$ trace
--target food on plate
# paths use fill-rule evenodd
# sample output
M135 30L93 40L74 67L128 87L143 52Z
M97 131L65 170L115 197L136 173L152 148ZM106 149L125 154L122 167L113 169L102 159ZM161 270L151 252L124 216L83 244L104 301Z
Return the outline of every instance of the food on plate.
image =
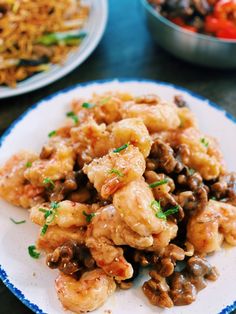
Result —
M35 244L31 244L28 249L30 256L36 259L46 253L46 266L59 271L55 284L56 292L64 308L77 313L91 311L101 306L116 289L129 289L143 267L150 267L150 277L142 286L144 294L152 304L160 307L169 308L175 305L187 305L195 301L199 291L206 287L208 280L217 280L218 274L217 269L208 262L208 254L212 254L221 248L224 241L231 245L236 245L236 174L227 171L217 140L203 133L199 128L195 117L182 97L178 94L172 101L166 102L156 95L142 95L136 96L126 93L109 91L101 94L95 94L87 99L78 98L73 100L65 118L64 124L55 130L51 130L39 154L23 151L16 153L0 169L0 196L11 204L30 209L30 220L39 226L39 234Z
M17 83L39 72L45 71L49 69L50 64L62 64L69 53L79 46L86 34L83 30L89 14L89 7L85 5L79 0L23 0L10 1L8 0L1 0L0 6L0 85L7 85L11 87L15 87Z
M200 33L213 36L222 39L236 40L236 0L163 0L148 0L151 5L162 15L178 26L195 33Z

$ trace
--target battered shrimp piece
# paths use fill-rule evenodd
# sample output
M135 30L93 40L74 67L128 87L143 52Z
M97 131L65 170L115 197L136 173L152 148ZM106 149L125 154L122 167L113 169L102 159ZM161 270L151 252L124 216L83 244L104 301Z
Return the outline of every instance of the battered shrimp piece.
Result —
M106 155L101 158L93 160L89 165L85 165L83 168L84 173L87 175L91 183L93 183L95 187L102 197L106 199L116 191L133 180L137 179L141 177L145 170L145 160L143 156L139 151L140 150L132 145L129 145L128 147L116 153L112 151Z
M36 243L37 249L40 250L44 251L48 253L52 252L58 247L62 245L66 242L70 240L72 240L78 243L79 244L84 244L85 242L85 234L86 230L84 228L80 227L61 228L55 225L56 226L49 226L45 234L40 234Z
M44 180L49 179L53 181L57 180L64 179L67 174L68 173L73 171L75 160L75 154L72 147L70 143L67 139L63 139L59 137L53 137L50 141L45 149L47 150L47 156L44 152L45 158L44 156L37 160L32 163L32 166L26 169L24 174L25 178L29 180L33 184L37 186L45 186Z
M126 237L126 230L123 229L120 224L121 220L113 206L109 205L100 209L92 220L87 230L86 244L90 251L98 266L102 268L106 273L113 276L118 280L124 280L132 277L133 273L132 266L125 259L123 255L123 249L115 246L115 243L111 240L117 240L116 244L128 244L122 239ZM119 236L116 234L121 232L122 228L123 234Z
M157 104L146 104L144 103L138 104L133 101L129 101L124 104L122 108L122 118L141 118L148 129L150 133L168 130L175 129L179 127L181 123L178 113L177 108L174 104L170 103L166 103L162 102Z
M108 274L113 276L118 280L124 280L132 277L133 271L132 266L123 258L123 250L116 245L127 245L141 250L150 247L153 243L153 236L141 236L130 228L122 219L113 205L109 205L102 208L97 212L91 223L88 227L87 233L86 244L90 249L91 253L96 261L97 265L103 269Z
M224 239L231 245L236 245L236 207L230 204L225 203L216 201L210 200L206 208L202 211L191 217L188 223L187 228L187 237L190 242L194 245L196 251L203 253L210 253L220 249L220 247Z
M30 152L26 152L22 151L15 155L10 158L2 168L0 168L0 196L11 204L25 208L28 208L44 201L44 199L42 195L44 191L44 188L35 186L25 179L24 173L27 168L31 166L32 162L37 159L37 155Z
M108 124L121 120L121 107L123 102L133 99L129 94L123 93L113 93L109 92L101 95L95 93L92 98L88 102L82 99L74 100L72 104L72 109L78 116L80 122L85 122L88 118L92 118L99 124L103 123ZM90 104L88 108L84 108L83 105L85 102Z
M116 289L116 285L113 278L105 274L102 269L96 269L84 273L79 280L77 280L70 276L60 273L55 282L55 286L58 297L65 309L72 311L75 313L82 313L95 310L103 304L107 299Z
M210 200L210 204L214 207L216 211L220 213L219 230L219 232L223 234L224 238L225 241L231 245L236 245L236 206L222 202L221 202Z
M142 120L143 119L135 118L131 118L129 119L124 119L114 124L113 129L112 127L111 142L111 146L113 143L114 147L114 148L119 147L125 144L125 143L129 143L139 148L140 151L146 158L149 154L151 149L152 141L147 129Z
M219 175L225 171L225 167L222 155L220 151L219 146L216 140L208 136L203 135L198 129L194 128L187 128L177 134L176 140L178 144L185 144L189 147L190 151L190 155L188 160L186 160L187 166L196 169L201 175L204 179L209 180L217 178Z
M109 132L106 131L106 125L102 124L98 125L93 119L89 119L78 127L71 129L71 137L72 141L75 146L76 153L78 154L78 161L81 166L92 161L96 157L100 157L108 153L110 145Z
M166 225L164 230L158 234L154 234L153 237L153 245L149 248L146 250L152 251L156 251L156 252L166 247L172 239L174 239L177 235L178 227L175 223L171 221L167 221Z
M196 118L193 112L190 111L189 108L185 107L181 108L178 108L178 115L180 119L181 123L179 127L184 129L187 128L192 127L197 128L197 123Z
M155 212L151 206L154 199L152 192L147 183L146 184L144 180L140 179L131 182L121 189L115 193L113 200L113 204L120 214L122 218L132 230L143 236L147 236L153 234L158 234L164 230L166 226L166 222L162 219L160 219L155 216Z
M57 203L56 213L54 219L50 223L50 225L57 225L62 228L68 228L74 226L78 227L87 225L86 218L86 214L89 214L91 211L89 205L74 202L67 200ZM33 223L43 226L46 222L45 216L45 212L51 210L51 203L45 203L43 204L37 205L30 210L30 218Z

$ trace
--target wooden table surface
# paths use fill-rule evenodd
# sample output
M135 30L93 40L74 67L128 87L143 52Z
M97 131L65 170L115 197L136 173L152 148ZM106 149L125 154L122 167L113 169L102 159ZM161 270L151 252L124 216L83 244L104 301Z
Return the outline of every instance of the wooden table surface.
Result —
M183 62L173 57L164 51L155 44L147 31L139 0L109 0L109 18L105 34L99 45L92 55L79 67L65 77L54 83L46 87L30 93L12 98L0 100L0 134L22 113L30 106L39 100L50 94L74 84L91 80L105 79L110 78L145 78L169 82L182 86L200 94L219 104L236 117L236 72L202 68L189 64ZM27 314L32 312L23 305L0 283L0 314Z

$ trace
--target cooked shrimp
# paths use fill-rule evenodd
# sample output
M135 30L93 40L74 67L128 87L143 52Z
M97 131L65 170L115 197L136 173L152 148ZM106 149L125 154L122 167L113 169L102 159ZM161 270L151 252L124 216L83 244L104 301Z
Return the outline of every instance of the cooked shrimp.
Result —
M83 171L87 174L90 181L92 183L103 198L107 198L120 188L131 181L140 178L144 172L145 168L145 161L143 155L138 151L140 150L132 145L129 145L128 147L116 153L115 152L111 152L103 157L98 159L94 159L90 164L83 167Z
M125 144L126 143L130 143L135 146L139 148L140 151L146 158L149 154L151 149L152 141L147 129L142 120L138 118L131 118L129 119L124 119L114 124L111 135L111 146L113 143L114 147L114 148L119 147Z
M209 136L204 136L198 129L194 128L189 128L182 131L177 134L176 140L178 144L186 144L190 150L190 154L189 158L186 162L187 166L195 169L201 174L204 179L209 180L217 178L219 175L225 171L225 167L222 155L219 148L218 144L215 139L214 139Z
M167 221L167 223L165 229L158 234L154 234L153 237L153 245L149 248L146 249L150 251L155 251L157 252L164 248L168 245L171 240L175 238L177 234L178 228L177 224L171 221Z
M99 269L96 269L91 271L85 272L79 280L77 280L70 276L60 273L55 282L55 286L57 293L58 297L65 309L78 313L92 311L100 307L115 290L116 289L116 285L112 277L105 274L103 270Z
M130 278L133 274L133 270L131 265L126 261L124 257L122 248L116 247L114 242L111 240L118 239L120 246L121 242L122 242L121 237L125 237L126 232L118 237L116 233L122 231L117 223L118 219L120 223L120 220L115 209L112 205L110 205L100 209L96 214L91 223L88 227L87 231L86 244L89 248L93 257L95 260L98 266L102 268L106 273L113 276L118 280L122 280ZM125 244L124 239L122 244Z
M78 127L71 129L71 137L77 153L78 155L78 160L81 167L84 163L88 163L92 161L92 159L96 157L100 157L104 155L108 152L110 146L109 141L109 133L106 129L106 124L97 124L93 119L89 119Z
M152 192L147 183L146 184L144 180L140 179L131 182L121 189L115 193L113 200L113 204L120 214L122 218L132 230L143 236L147 236L153 234L158 234L165 229L166 225L165 221L156 217L155 212L152 208L151 205L154 200Z
M215 209L217 211L220 213L219 230L219 232L223 234L224 238L225 241L231 245L236 245L236 206L222 202L221 202L210 200L210 202Z
M54 219L48 224L53 225L57 225L62 228L68 228L74 226L78 227L87 225L86 218L86 214L89 214L91 211L89 205L82 204L74 202L67 200L57 203L56 214L55 212ZM30 219L35 223L42 226L46 223L45 212L50 212L51 208L51 203L43 203L45 204L38 205L30 209Z
M72 171L75 161L75 155L72 147L67 140L59 137L53 137L50 141L47 147L48 152L47 154L47 158L41 158L33 162L31 167L27 168L24 174L26 179L27 179L33 184L37 186L45 186L45 179L54 181L57 180L64 179L68 173Z
M189 108L185 107L181 108L178 108L178 115L180 119L181 123L179 127L182 129L188 128L191 127L197 127L197 123L196 118L193 112L191 112Z
M40 234L38 239L36 243L37 248L44 251L48 253L53 252L57 247L62 245L66 242L70 240L72 240L78 243L79 244L84 244L85 240L85 229L81 227L61 228L55 225L56 226L49 226L45 234Z
M148 129L151 133L156 132L168 130L175 129L179 127L181 123L180 119L178 115L177 107L173 104L169 103L149 104L141 103L143 104L138 104L133 101L129 101L124 104L122 110L122 118L141 118Z
M236 245L236 207L226 203L210 200L206 208L202 211L191 217L189 220L187 228L187 237L189 241L194 245L196 251L203 253L209 253L220 249L221 244L224 239L231 245Z
M20 152L9 159L6 163L0 170L0 196L7 201L14 205L23 207L28 208L44 201L42 194L45 188L35 186L25 179L24 174L25 170L30 167L33 161L37 159L37 155L29 152Z

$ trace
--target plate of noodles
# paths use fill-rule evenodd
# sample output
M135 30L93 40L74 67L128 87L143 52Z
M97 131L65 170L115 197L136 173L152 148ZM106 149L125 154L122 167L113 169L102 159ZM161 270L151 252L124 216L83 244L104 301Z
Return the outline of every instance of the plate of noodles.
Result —
M108 11L106 0L36 0L37 1L28 0L20 1L5 0L0 2L0 27L1 31L0 38L0 98L13 96L28 92L49 84L67 74L78 66L91 54L98 44L104 32L106 24Z
M235 308L236 215L235 166L236 143L229 140L236 131L236 120L215 104L180 87L165 83L143 80L114 80L92 82L71 87L37 103L15 122L1 139L0 156L0 277L9 289L26 305L36 313L63 314L66 310L76 313L86 312L119 314L130 313L156 313L185 314L189 313L228 314Z

